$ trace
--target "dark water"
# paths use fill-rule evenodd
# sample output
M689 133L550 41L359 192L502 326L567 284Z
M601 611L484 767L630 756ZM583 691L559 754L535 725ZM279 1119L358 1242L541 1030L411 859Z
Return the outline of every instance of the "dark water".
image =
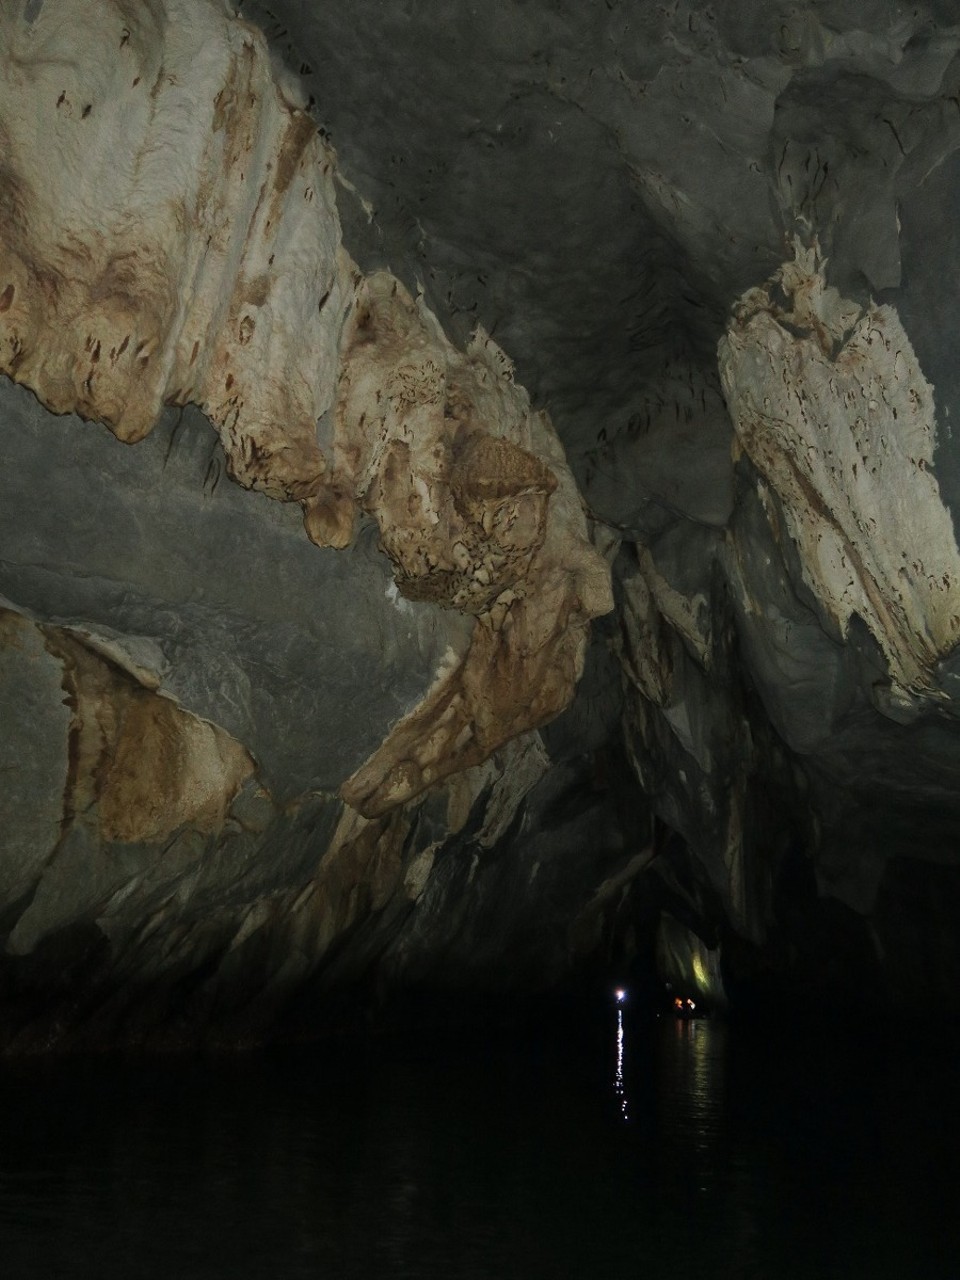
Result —
M0 1277L183 1278L394 1278L462 1280L726 1277L734 1280L960 1277L960 1173L957 1044L933 1023L904 1034L814 1032L800 1026L749 1032L715 1022L625 1024L618 1079L617 1010L610 1008L601 1031L495 1040L452 1033L405 1045L374 1043L241 1059L126 1065L104 1062L0 1066Z

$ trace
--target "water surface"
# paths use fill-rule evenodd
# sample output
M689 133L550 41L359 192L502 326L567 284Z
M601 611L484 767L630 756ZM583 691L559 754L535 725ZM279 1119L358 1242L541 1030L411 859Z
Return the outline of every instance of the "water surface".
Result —
M450 1031L403 1043L372 1041L231 1059L9 1064L0 1067L0 1274L7 1280L56 1277L179 1280L382 1280L465 1280L728 1277L732 1280L912 1280L960 1276L957 1043L934 1024L902 1033L814 1031L804 1026L744 1030L717 1022L632 1021L611 1006L593 1028L496 1037Z

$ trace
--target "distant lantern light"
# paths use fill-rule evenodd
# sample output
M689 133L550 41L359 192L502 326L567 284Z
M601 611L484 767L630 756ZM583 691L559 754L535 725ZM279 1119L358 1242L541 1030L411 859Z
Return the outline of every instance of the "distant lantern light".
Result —
M615 997L618 1004L621 1004L625 1002L627 993L625 989L619 987L615 992Z

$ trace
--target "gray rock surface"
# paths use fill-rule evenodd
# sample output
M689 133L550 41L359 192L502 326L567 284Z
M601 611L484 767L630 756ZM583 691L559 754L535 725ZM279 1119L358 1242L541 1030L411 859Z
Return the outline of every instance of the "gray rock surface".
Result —
M960 894L960 657L957 650L960 368L955 353L960 127L960 15L952 2L809 0L803 4L540 0L319 3L243 0L241 15L261 26L336 151L343 244L364 272L390 270L434 312L459 351L479 323L509 356L535 407L549 410L615 585L616 614L595 624L584 676L568 710L381 815L361 818L336 793L472 642L470 619L399 595L372 516L347 551L310 545L295 510L231 484L218 438L197 410L169 411L145 442L127 448L96 424L50 416L26 391L0 383L0 593L6 599L0 656L0 987L10 1046L258 1040L279 1027L316 1028L348 989L378 1000L403 987L538 988L580 974L638 971L658 957L673 984L739 1001L860 995L908 1008L923 990L956 1009ZM133 788L142 829L158 831L180 811L169 785L146 817L149 780L123 762L127 705L168 729L208 790L162 838L126 839L115 799ZM75 767L79 695L97 705L98 765ZM219 762L250 760L231 794L216 792ZM99 767L115 789L82 791Z
M75 629L106 646L115 645L165 693L187 709L221 726L249 747L269 785L281 799L311 788L334 790L382 741L389 726L416 706L449 648L464 649L468 628L463 616L401 599L370 527L348 553L311 546L296 510L238 488L223 476L222 452L209 425L197 411L168 412L161 427L136 446L121 445L103 427L45 413L32 395L5 382L0 385L0 429L6 461L0 480L0 591L42 619Z

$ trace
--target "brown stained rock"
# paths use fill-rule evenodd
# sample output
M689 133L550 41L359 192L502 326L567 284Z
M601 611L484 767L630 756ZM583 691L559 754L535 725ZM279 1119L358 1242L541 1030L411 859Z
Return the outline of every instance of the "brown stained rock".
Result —
M364 280L341 246L332 159L312 121L278 86L263 36L208 0L165 0L153 6L105 6L97 0L62 0L27 19L18 5L0 12L0 371L31 387L48 407L104 420L121 440L135 442L150 430L164 404L199 403L218 429L230 477L278 499L301 501L307 535L319 545L346 547L359 512L375 519L399 589L408 598L459 610L478 619L470 651L347 784L343 794L365 814L381 814L555 715L570 701L581 670L589 619L612 608L608 568L589 543L579 496L553 429L514 382L510 360L481 333L464 353L453 349L430 312L384 272ZM241 768L219 739L138 693L130 701L103 694L84 720L113 751L97 793L104 827L117 839L154 839L176 821L203 821L218 808L218 786ZM317 420L335 406L333 458L325 458L317 439ZM153 801L133 756L136 743L156 774Z
M538 615L538 601L515 601L498 629L489 615L479 619L466 658L452 674L445 676L414 712L399 723L382 746L340 789L347 803L368 817L383 815L453 773L479 764L511 739L550 720L566 707L581 673L589 620L571 614L554 616L549 630Z
M356 518L356 506L354 500L337 486L322 483L317 493L303 501L304 527L308 537L316 546L343 549L351 544Z
M276 917L276 928L285 935L281 952L302 957L303 973L316 969L335 941L343 936L350 927L381 910L394 898L403 883L405 847L411 826L411 815L401 809L371 822L351 809L345 807L331 842L310 882L292 894Z
M493 352L480 344L465 355L451 347L434 320L392 277L382 272L362 282L356 308L345 334L334 440L334 479L379 525L382 547L393 562L398 588L410 599L427 600L475 615L484 614L503 591L525 581L545 535L548 498L557 488L557 477L532 451L529 405L525 394L502 374Z
M573 482L551 428L512 381L506 360L493 344L479 336L465 356L452 348L427 312L391 276L376 275L364 282L344 349L344 367L336 414L335 473L343 488L352 487L358 505L376 519L401 592L411 598L431 601L475 615L477 621L468 655L391 734L378 752L343 785L344 798L367 817L385 813L453 772L478 764L512 737L545 723L568 704L581 672L589 619L611 608L607 566L591 548Z
M204 833L220 829L230 802L254 767L245 749L220 729L190 715L168 700L146 692L133 696L122 710L112 761L104 773L99 806L100 829L103 839L133 843L160 840L185 825Z
M247 751L224 731L184 710L174 702L147 689L71 635L55 628L43 628L48 649L64 663L64 686L73 715L69 736L69 769L64 798L64 824L68 824L83 814L94 815L103 841L157 843L185 826L204 834L219 831L231 801L255 768Z

